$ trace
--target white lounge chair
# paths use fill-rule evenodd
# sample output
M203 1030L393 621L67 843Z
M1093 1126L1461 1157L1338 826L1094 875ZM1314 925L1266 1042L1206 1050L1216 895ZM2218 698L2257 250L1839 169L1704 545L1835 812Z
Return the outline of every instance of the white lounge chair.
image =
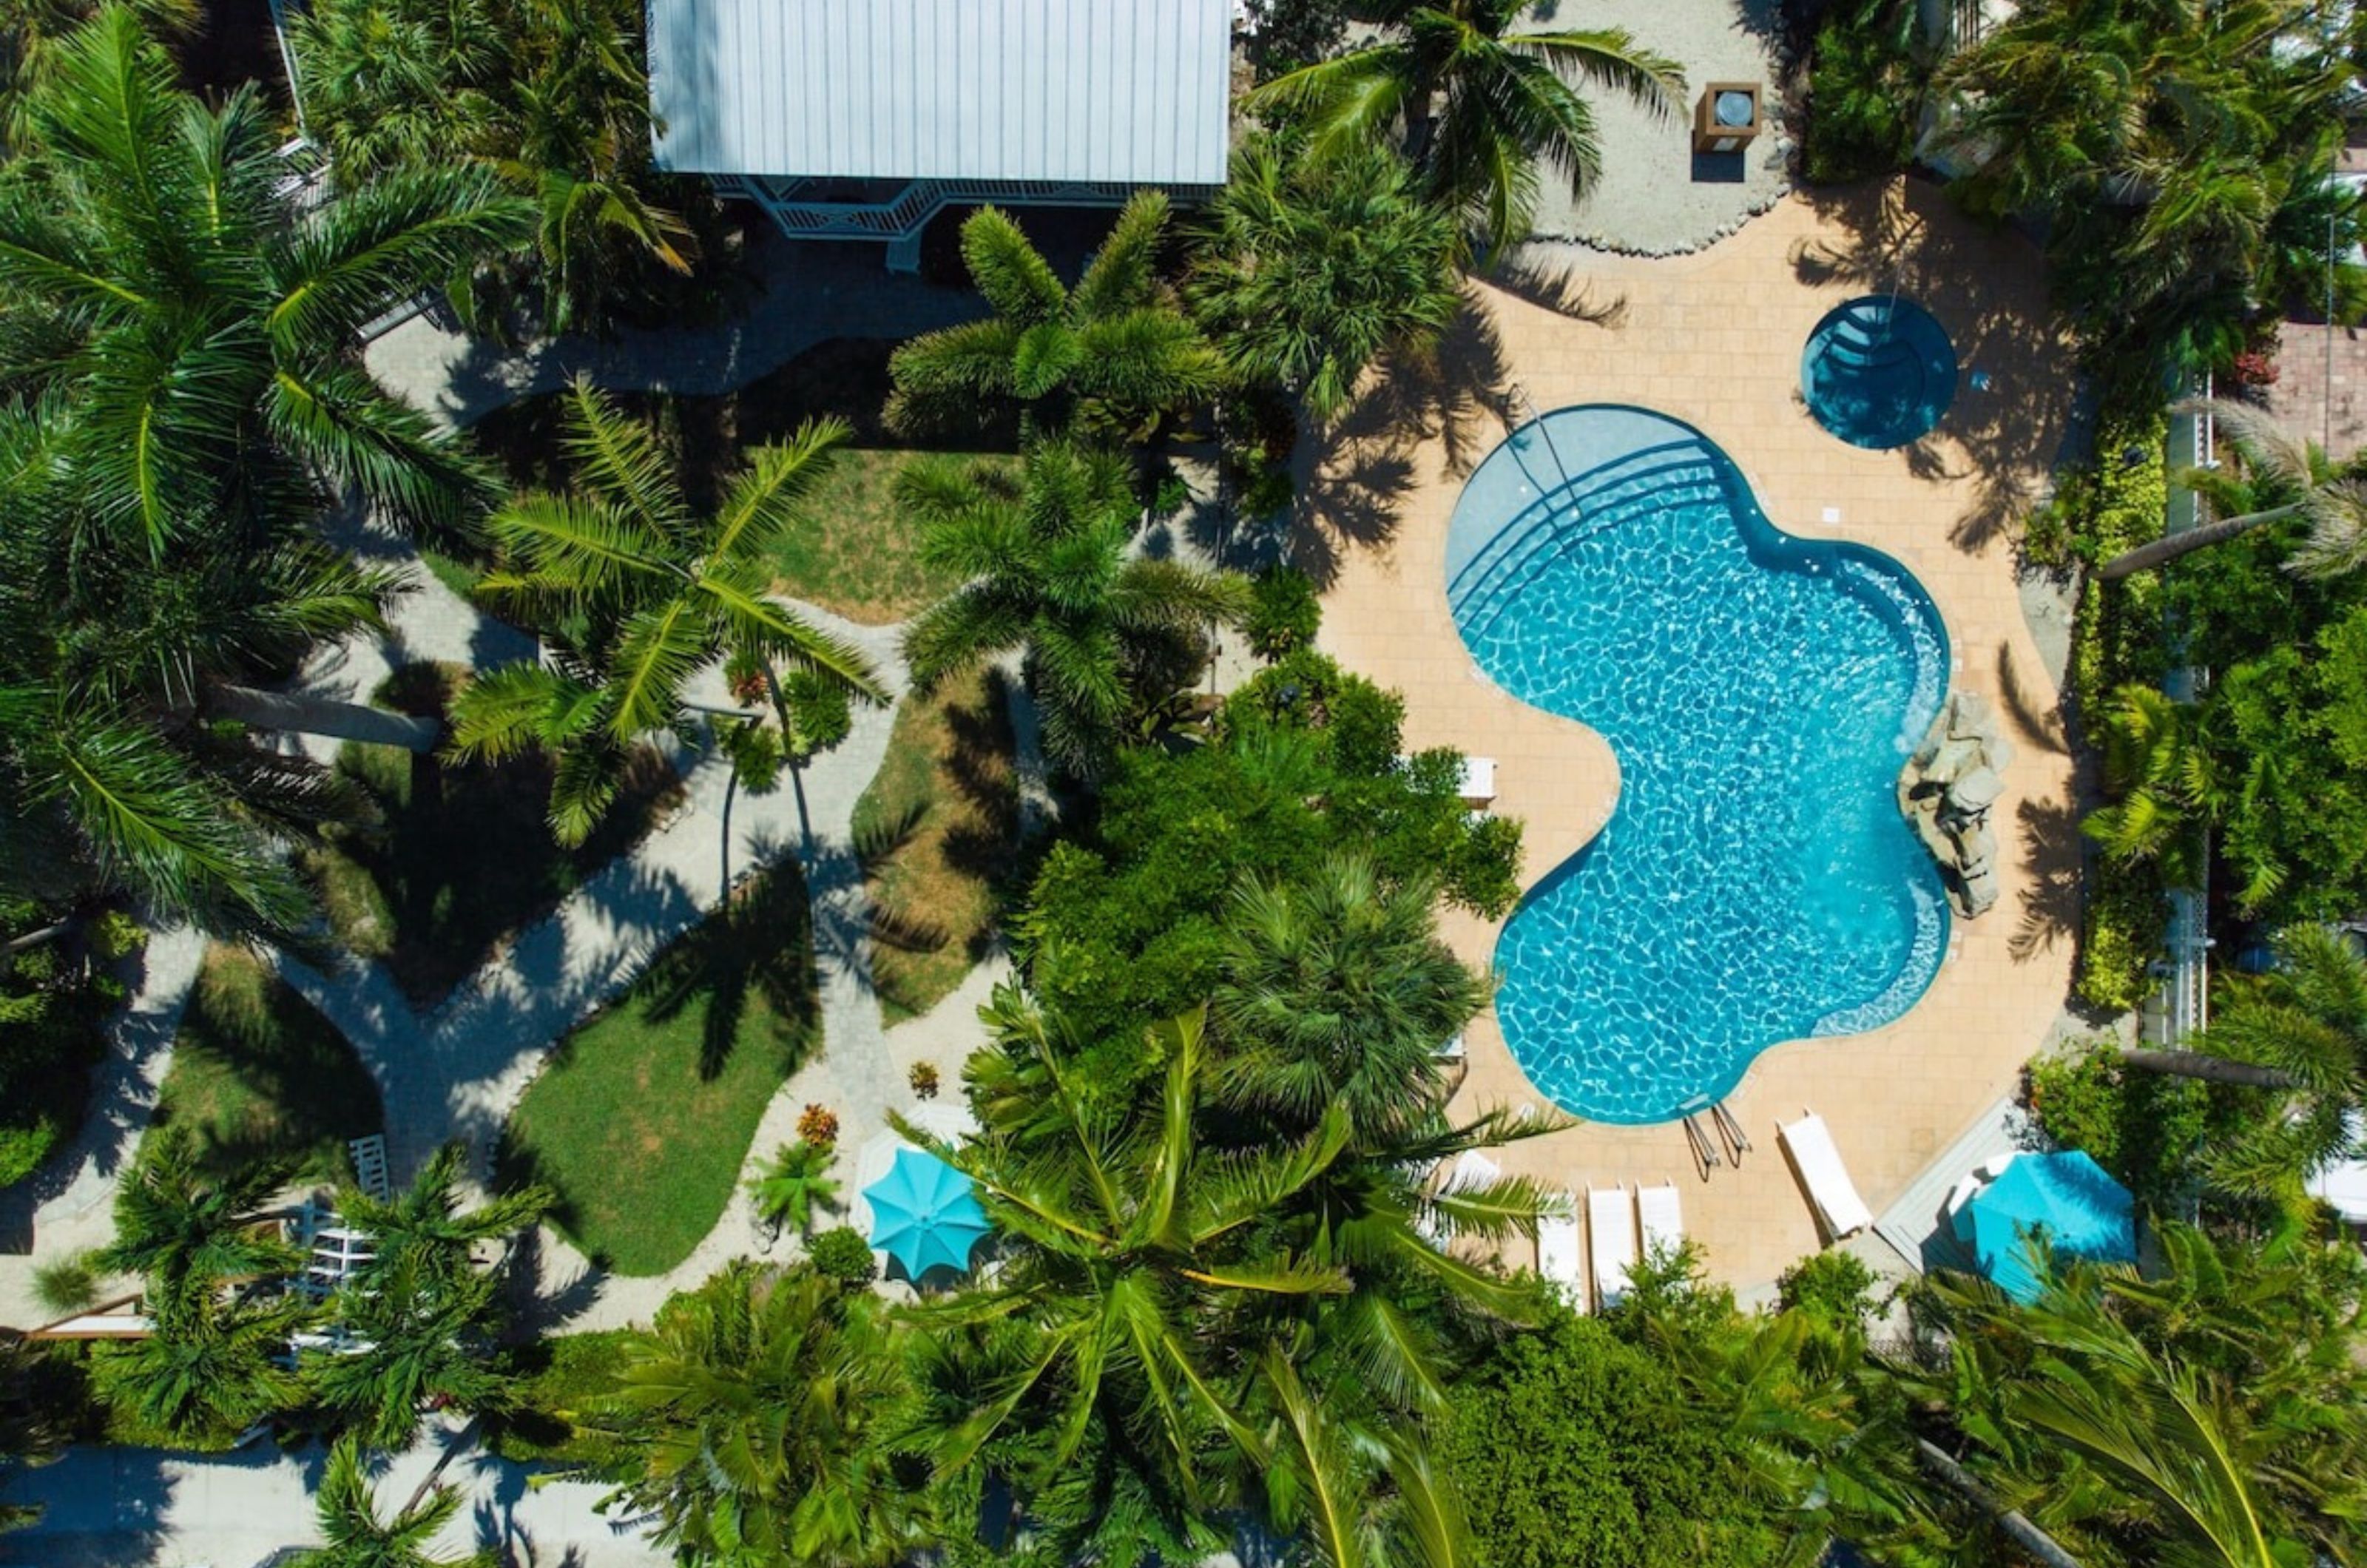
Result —
M1467 804L1484 806L1491 802L1496 795L1496 761L1493 758L1467 756L1462 760L1458 795Z
M1630 1289L1630 1270L1637 1258L1635 1213L1630 1195L1622 1184L1605 1192L1590 1189L1587 1195L1588 1223L1596 1301L1604 1309L1617 1305Z
M1440 1192L1456 1192L1485 1186L1502 1180L1505 1175L1501 1168L1485 1155L1476 1150L1467 1150L1454 1164L1439 1189Z
M1819 1115L1808 1111L1798 1122L1779 1125L1779 1135L1787 1147L1830 1242L1837 1241L1872 1225L1874 1217L1852 1182L1828 1127Z
M1579 1222L1574 1214L1547 1214L1539 1219L1537 1239L1539 1275L1557 1287L1575 1308L1583 1313L1588 1307L1586 1272Z
M1641 1232L1643 1258L1655 1262L1682 1245L1684 1236L1680 1191L1673 1183L1651 1188L1638 1188L1636 1200Z

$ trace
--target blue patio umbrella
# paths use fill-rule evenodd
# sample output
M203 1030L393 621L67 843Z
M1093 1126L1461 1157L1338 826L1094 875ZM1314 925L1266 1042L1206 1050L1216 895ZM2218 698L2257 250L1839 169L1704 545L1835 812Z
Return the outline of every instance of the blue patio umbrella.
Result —
M2022 1156L1968 1201L1971 1240L1981 1271L2015 1300L2026 1303L2035 1301L2044 1288L2032 1238L2042 1234L2056 1258L2108 1262L2135 1262L2135 1246L2132 1195L2082 1151Z
M912 1147L899 1147L889 1173L862 1190L872 1211L871 1245L888 1251L912 1280L918 1280L934 1269L967 1269L972 1248L991 1228L967 1177L935 1156Z

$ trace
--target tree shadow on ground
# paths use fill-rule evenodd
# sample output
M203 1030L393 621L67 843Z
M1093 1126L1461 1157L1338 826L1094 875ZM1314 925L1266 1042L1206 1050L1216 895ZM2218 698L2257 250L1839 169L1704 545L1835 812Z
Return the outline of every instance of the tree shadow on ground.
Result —
M2007 944L2010 957L2022 963L2078 940L2081 923L2085 839L2079 829L2079 813L2073 802L2030 799L2020 804L2016 817L2027 874L2015 929Z
M2009 643L1999 643L1996 673L2002 711L2019 740L2051 754L2067 755L2069 750L2061 696L2047 698L2033 688L2023 675Z
M804 880L794 862L784 862L750 879L700 924L663 951L629 994L625 1005L640 1005L653 1021L669 1021L703 1001L700 1077L710 1080L719 1074L736 1042L752 998L760 998L771 1008L778 1038L810 1046L818 1036L809 908Z
M1295 468L1297 498L1289 526L1288 558L1323 587L1335 581L1346 554L1358 549L1385 552L1394 539L1407 498L1420 479L1416 458L1421 446L1434 439L1444 444L1446 471L1461 477L1518 421L1500 331L1485 302L1474 294L1439 344L1428 355L1393 356L1367 382L1355 401L1320 442L1302 441Z
M1796 278L1812 287L1842 286L1868 294L1897 293L1931 310L1951 335L1960 367L1955 397L1935 431L1902 451L1910 474L1927 482L1970 480L1975 494L1951 527L1950 541L1965 554L1980 555L2000 540L2010 540L2021 519L2044 497L2052 470L2078 449L2071 398L2072 344L2048 308L2038 251L2011 231L1988 229L1960 213L1931 182L1909 177L1844 186L1809 186L1797 193L1839 238L1800 242L1789 256Z

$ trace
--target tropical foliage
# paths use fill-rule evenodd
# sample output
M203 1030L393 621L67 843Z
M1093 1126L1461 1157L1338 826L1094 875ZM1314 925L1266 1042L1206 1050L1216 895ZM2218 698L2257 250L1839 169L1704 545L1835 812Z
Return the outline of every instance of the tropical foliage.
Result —
M883 1568L916 1543L912 1475L899 1469L894 1442L910 1391L896 1355L897 1335L878 1301L807 1271L766 1269L742 1260L661 1308L654 1327L627 1338L616 1386L587 1419L612 1442L616 1457L602 1472L617 1486L613 1500L656 1517L655 1540L674 1545L686 1562L817 1562Z
M1422 351L1465 308L1454 266L1456 233L1451 218L1421 198L1405 162L1382 146L1359 147L1325 160L1262 139L1236 154L1230 179L1211 205L1205 235L1186 292L1193 309L1234 370L1246 383L1277 385L1296 397L1315 426L1330 426L1349 405L1363 372L1387 354Z
M459 756L499 759L533 750L554 762L549 820L561 843L581 843L609 808L632 747L652 737L688 732L693 679L724 655L752 662L779 727L795 729L779 674L786 667L876 701L885 694L858 651L769 597L769 557L778 536L797 525L799 507L846 431L835 423L806 423L787 446L756 447L750 467L730 480L708 516L693 505L657 436L584 381L571 391L566 447L576 482L572 493L527 492L496 511L486 525L505 563L481 581L480 592L545 631L547 659L506 666L476 679L453 703L453 744Z
M1043 711L1044 746L1054 761L1079 776L1096 777L1108 768L1118 744L1193 679L1206 658L1206 633L1238 620L1247 607L1247 586L1234 575L1138 554L1130 548L1139 512L1127 460L1116 455L1058 440L1031 447L1017 473L1001 464L937 461L909 468L899 479L899 500L923 525L925 560L968 581L908 625L903 646L916 690L925 694L949 677L1006 652L1025 649L1024 680Z
M1954 189L1975 211L1999 217L2023 212L2046 218L2058 298L2095 344L2101 362L2140 375L2225 363L2242 344L2249 323L2296 298L2318 299L2327 286L2329 254L2340 257L2360 235L2359 197L2331 179L2329 155L2341 142L2351 70L2348 44L2298 0L2047 0L2025 6L1939 71L1935 86L1954 103L1941 152L1969 171ZM2349 321L2367 303L2367 273L2337 264L2338 315Z
M533 247L543 324L551 331L603 326L652 297L654 276L688 273L701 252L691 223L674 205L692 193L667 188L653 172L641 6L609 0L321 0L296 12L290 28L307 130L326 147L341 179L403 171L473 167L534 208Z
M1319 157L1380 143L1400 147L1433 197L1455 215L1483 256L1527 238L1540 187L1540 163L1578 193L1597 176L1601 161L1592 112L1580 87L1610 90L1672 115L1680 105L1684 83L1677 63L1653 53L1619 29L1516 30L1531 8L1529 0L1387 0L1365 8L1377 27L1373 39L1279 77L1260 89L1251 102L1304 129Z
M340 1440L331 1452L314 1500L324 1546L297 1555L294 1568L436 1568L492 1562L492 1551L465 1558L430 1553L433 1542L459 1510L465 1499L456 1489L437 1483L406 1504L391 1517L381 1518L359 1445L350 1438Z
M1135 195L1073 288L1067 286L1009 216L991 206L979 209L962 226L962 254L972 280L993 312L988 319L919 335L898 347L890 363L894 388L883 415L889 427L909 435L978 427L981 421L1017 412L1024 439L1070 434L1090 437L1149 435L1161 419L1210 397L1221 384L1223 361L1200 335L1158 273L1170 210L1164 194L1149 189Z

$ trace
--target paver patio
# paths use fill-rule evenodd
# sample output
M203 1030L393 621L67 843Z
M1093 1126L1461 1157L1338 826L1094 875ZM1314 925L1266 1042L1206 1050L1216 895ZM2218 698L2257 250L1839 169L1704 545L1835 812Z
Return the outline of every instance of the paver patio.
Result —
M1489 328L1466 333L1443 353L1449 396L1410 380L1383 387L1347 420L1308 495L1294 548L1328 584L1322 644L1346 664L1406 694L1409 747L1449 745L1499 761L1497 810L1526 822L1526 883L1541 880L1601 830L1618 797L1617 763L1593 730L1517 702L1480 676L1454 626L1444 590L1446 526L1465 478L1513 424L1537 412L1593 400L1638 404L1693 423L1738 463L1771 519L1792 534L1851 538L1886 551L1914 572L1942 611L1952 640L1953 682L1995 698L2016 751L1996 809L2003 898L1984 919L1955 922L1947 961L1925 998L1898 1022L1865 1035L1787 1043L1764 1053L1728 1101L1756 1147L1741 1165L1696 1180L1681 1128L1584 1125L1506 1150L1505 1168L1570 1189L1676 1179L1713 1274L1754 1295L1819 1238L1773 1130L1808 1105L1823 1112L1866 1200L1879 1212L2003 1089L2044 1038L2064 1000L2076 935L2078 842L2068 761L2055 730L2056 695L2019 606L2009 526L2040 494L2068 423L2069 352L2044 323L2044 279L2029 245L1966 223L1929 186L1904 182L1838 195L1794 196L1726 242L1689 257L1639 263L1569 249L1539 256L1569 267L1567 314L1479 287ZM1955 404L1932 437L1897 452L1848 447L1812 423L1798 394L1800 346L1821 313L1849 297L1896 287L1931 308L1952 333L1965 374ZM1470 1069L1456 1108L1550 1103L1523 1077L1489 1014L1470 1032ZM1446 934L1467 961L1487 964L1501 926L1458 915Z

